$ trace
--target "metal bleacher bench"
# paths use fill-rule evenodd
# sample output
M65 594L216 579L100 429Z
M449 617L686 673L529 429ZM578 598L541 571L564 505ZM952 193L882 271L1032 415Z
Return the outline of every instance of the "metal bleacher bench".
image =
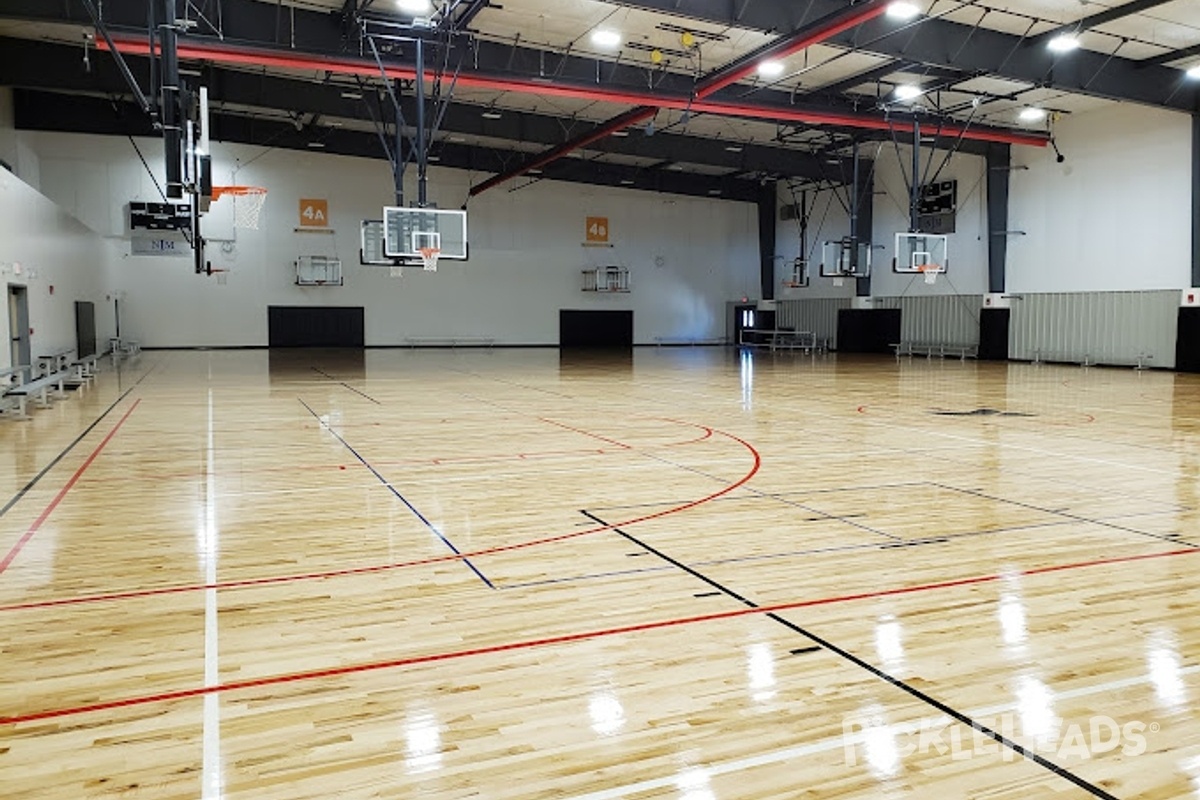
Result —
M807 353L824 353L828 348L828 340L809 331L797 331L785 328L767 330L746 328L741 331L739 346L746 347L765 347L771 351L784 350L797 350Z
M26 398L24 394L15 393L14 390L28 382L27 377L31 370L31 365L20 365L0 370L0 413L6 413L15 412L14 417L26 417Z
M964 360L968 358L976 358L978 354L978 345L974 344L933 343L925 342L901 342L891 344L897 359L903 356L925 355L928 359L935 356L942 358L949 356L956 356Z
M45 408L50 407L50 393L53 389L58 397L66 396L64 387L70 378L70 373L63 371L54 373L38 377L26 382L15 385L5 391L5 397L12 397L17 399L17 416L24 418L27 414L26 400L30 397L35 397L38 407Z
M495 339L489 338L463 337L448 337L444 338L430 337L407 337L404 342L411 348L422 347L492 347L495 343Z
M136 356L141 352L140 344L136 341L119 337L111 337L109 340L111 355L114 365L123 356L129 358Z

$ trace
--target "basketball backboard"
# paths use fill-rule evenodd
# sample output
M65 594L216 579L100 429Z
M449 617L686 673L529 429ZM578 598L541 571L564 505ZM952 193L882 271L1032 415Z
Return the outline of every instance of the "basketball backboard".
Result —
M421 248L440 248L440 259L463 260L468 259L467 232L467 211L422 208L384 207L383 212L383 258L388 259L421 259Z
M947 235L919 233L897 233L895 239L895 253L893 263L893 271L899 273L945 273L948 269L948 239Z
M384 254L384 224L382 220L362 220L360 231L360 264L367 266L395 266L400 259L387 258Z
M866 277L870 275L872 248L869 242L855 242L847 236L839 240L826 241L823 246L823 256L820 267L820 276L836 278L855 277ZM857 248L857 262L853 258L853 254Z

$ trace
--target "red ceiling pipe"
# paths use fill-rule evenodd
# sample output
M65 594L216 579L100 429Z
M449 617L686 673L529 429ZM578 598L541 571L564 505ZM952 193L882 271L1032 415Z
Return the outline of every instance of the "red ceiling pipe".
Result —
M696 97L702 99L752 74L763 61L783 59L884 14L888 4L882 0L872 0L867 3L851 7L836 15L831 15L831 19L803 36L794 38L786 38L770 45L766 49L750 54L740 62L721 69L697 84Z
M478 74L460 74L457 80L459 86L546 96L554 96L653 108L666 108L773 121L791 121L809 124L826 124L873 130L889 130L889 122L878 116L845 114L758 104L717 101L697 101L692 98L656 95L649 93L556 83L548 80L498 77ZM360 59L293 54L265 49L231 45L187 42L181 39L178 58L228 64L331 72L337 74L376 77L380 74L375 62ZM963 139L1042 147L1047 145L1049 139L1046 135L974 127L966 130ZM126 55L148 55L148 46L145 40L114 37L119 50ZM384 71L388 77L409 80L415 79L415 70L407 67L387 66ZM912 122L897 121L890 126L896 131L912 131ZM946 125L940 131L947 136L959 136L963 128ZM99 41L96 46L106 50L105 42Z

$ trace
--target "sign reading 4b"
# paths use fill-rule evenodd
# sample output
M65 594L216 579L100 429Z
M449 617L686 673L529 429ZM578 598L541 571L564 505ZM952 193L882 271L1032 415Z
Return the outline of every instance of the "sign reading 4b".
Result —
M587 217L585 231L586 241L593 243L605 243L609 242L609 221L607 217Z
M299 202L299 208L300 226L305 227L326 227L329 221L328 208L328 201L325 199L303 198Z

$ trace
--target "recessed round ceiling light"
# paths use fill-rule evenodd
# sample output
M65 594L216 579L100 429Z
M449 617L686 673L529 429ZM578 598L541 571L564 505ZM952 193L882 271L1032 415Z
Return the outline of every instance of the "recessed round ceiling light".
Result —
M924 93L920 86L912 84L897 85L894 91L896 98L904 101L916 99Z
M1045 109L1034 107L1028 107L1021 110L1018 115L1018 119L1024 122L1035 122L1040 121L1046 118L1047 114Z
M609 48L614 48L619 46L622 40L620 33L607 29L598 29L591 34L591 39L592 43L600 47Z
M759 64L758 69L759 74L765 77L777 77L784 72L784 65L781 61L769 60Z
M1047 47L1052 51L1058 53L1064 53L1072 51L1080 47L1080 40L1073 34L1064 33L1056 36L1047 43Z
M904 0L895 0L895 2L890 3L887 8L886 15L890 18L902 21L912 19L918 16L921 12L919 7L913 3L907 2Z

